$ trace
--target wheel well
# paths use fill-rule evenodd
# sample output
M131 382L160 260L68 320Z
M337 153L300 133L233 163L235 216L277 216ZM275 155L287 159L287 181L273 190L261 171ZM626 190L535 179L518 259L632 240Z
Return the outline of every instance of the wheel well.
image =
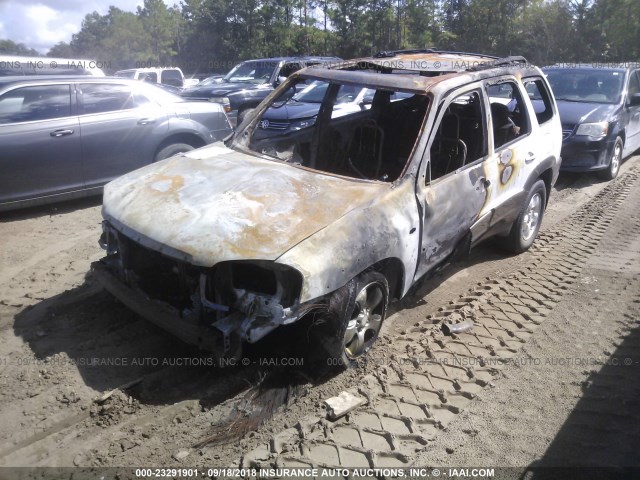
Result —
M377 271L383 274L387 280L389 287L389 293L391 298L398 299L401 297L404 283L404 266L401 260L397 258L388 258L378 262L370 267L370 269Z
M551 192L551 184L553 177L553 172L551 168L549 168L540 174L539 178L543 180L545 184L546 196L546 203L548 204L549 199Z
M199 148L207 144L202 138L195 134L191 133L178 133L171 136L163 140L156 150L154 157L158 154L161 150L169 145L179 143L184 143L190 145L195 148Z

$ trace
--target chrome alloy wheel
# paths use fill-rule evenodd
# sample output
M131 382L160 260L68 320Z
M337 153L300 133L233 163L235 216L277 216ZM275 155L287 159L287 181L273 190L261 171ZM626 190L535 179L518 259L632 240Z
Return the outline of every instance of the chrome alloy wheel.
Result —
M611 177L615 177L619 168L622 154L622 147L621 142L615 142L614 149L611 160L610 167Z
M348 323L343 340L344 350L348 358L355 358L367 352L377 337L382 324L384 310L385 306L384 297L384 292L382 286L376 282L372 282L363 287L356 296L354 309L351 318Z
M531 198L525 211L521 229L521 239L526 242L536 233L538 228L542 210L542 200L540 194L536 193Z

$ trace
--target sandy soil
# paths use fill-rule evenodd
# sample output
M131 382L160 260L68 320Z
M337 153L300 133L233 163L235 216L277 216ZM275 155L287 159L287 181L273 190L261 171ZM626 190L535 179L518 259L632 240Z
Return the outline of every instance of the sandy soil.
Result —
M529 329L508 358L529 359L529 363L508 361L498 372L489 372L484 386L462 384L469 397L458 411L442 410L443 420L433 432L420 425L425 439L401 464L456 466L465 465L509 466L594 464L640 465L638 427L638 315L640 307L640 215L638 211L640 184L608 194L611 200L598 198L608 186L587 175L563 176L553 193L538 244L531 252L510 258L489 244L478 247L470 258L419 284L403 301L393 307L379 343L361 366L331 377L313 378L303 369L273 364L293 355L272 338L253 351L248 368L212 368L205 357L134 315L95 285L88 273L90 263L103 255L97 244L101 222L99 200L74 202L0 216L0 466L239 466L286 429L315 422L324 415L323 400L351 387L366 385L377 397L379 386L407 383L406 373L391 367L399 345L418 345L422 338L439 329L432 318L448 310L472 311L463 299L469 290L495 281L505 285L524 268L544 268L555 248L566 252L589 228L588 205L610 215L591 251L579 255L577 274L562 284L562 292L548 291L540 309L544 321ZM639 170L640 160L636 156L623 164L617 183ZM607 359L632 359L632 365L612 365ZM614 435L625 437L625 446L612 448ZM582 359L570 364L558 364L559 358ZM372 400L368 409L381 408L382 402Z

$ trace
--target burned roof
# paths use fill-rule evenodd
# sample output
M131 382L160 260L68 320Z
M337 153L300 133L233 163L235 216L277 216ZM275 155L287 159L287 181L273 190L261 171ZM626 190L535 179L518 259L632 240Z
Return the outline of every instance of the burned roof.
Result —
M434 74L480 70L511 65L524 65L528 62L522 57L509 57L501 58L489 55L462 52L442 51L430 49L422 50L403 50L378 52L374 56L350 60L342 63L341 69L361 69L372 68L386 72L402 70L424 74L430 73Z
M334 63L318 68L304 69L294 75L329 81L333 80L348 84L356 84L371 87L380 87L409 92L423 92L448 79L467 77L478 78L495 74L495 69L502 69L502 74L515 73L515 69L529 68L531 66L524 57L509 57L501 58L493 56L471 53L428 50L406 50L387 52L380 52L373 56Z

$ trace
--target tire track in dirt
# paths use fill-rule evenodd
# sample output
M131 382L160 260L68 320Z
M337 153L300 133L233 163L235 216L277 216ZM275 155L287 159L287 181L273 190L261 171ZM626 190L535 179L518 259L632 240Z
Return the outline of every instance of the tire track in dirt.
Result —
M573 283L602 238L640 176L637 167L610 184L555 229L541 237L532 251L532 263L505 278L488 279L450 305L427 317L427 324L420 323L394 336L393 341L370 352L369 363L379 365L357 385L360 394L367 398L368 404L333 423L319 417L312 417L272 437L268 443L246 454L241 461L242 467L397 467L410 465L418 452L487 386L497 379L502 365L516 354ZM475 324L472 332L443 336L440 326L445 323L456 323L470 318Z

